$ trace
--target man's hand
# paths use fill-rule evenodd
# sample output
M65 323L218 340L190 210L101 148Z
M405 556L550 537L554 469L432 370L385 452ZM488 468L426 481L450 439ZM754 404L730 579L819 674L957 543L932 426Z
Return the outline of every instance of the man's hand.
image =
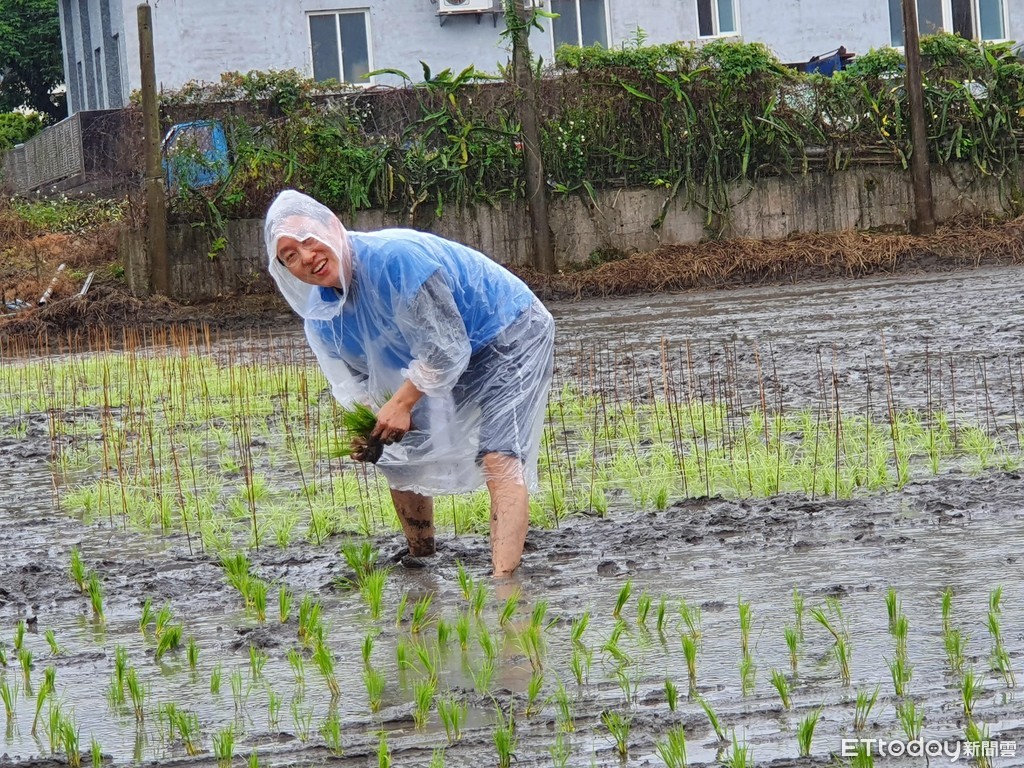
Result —
M413 427L411 417L411 412L413 407L423 394L409 382L405 381L394 396L379 409L377 416L377 423L370 437L375 438L384 444L390 444L400 441Z

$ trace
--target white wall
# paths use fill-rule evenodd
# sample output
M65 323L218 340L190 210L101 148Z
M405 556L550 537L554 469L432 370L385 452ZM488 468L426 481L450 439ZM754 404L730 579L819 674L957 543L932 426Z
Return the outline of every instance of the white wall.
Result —
M417 80L422 76L421 60L427 63L435 73L447 67L457 71L472 65L492 73L509 57L499 36L504 24L501 13L446 16L442 27L435 0L153 0L153 8L158 85L172 91L193 80L217 82L225 71L297 69L308 75L312 74L307 16L309 12L369 9L371 67L401 69ZM844 45L852 52L861 53L890 44L888 0L737 0L741 38L765 42L783 62L796 63ZM696 0L606 0L609 45L617 47L633 40L639 27L650 44L697 39ZM111 31L117 34L123 70L123 100L141 85L137 28L137 0L111 0ZM1009 37L1024 40L1024 0L1006 0ZM81 49L81 20L78 13L79 0L71 0L71 20L61 17L84 61L94 53ZM549 21L544 32L532 31L530 40L534 53L551 62L554 53ZM94 49L101 27L98 0L88 0ZM375 82L394 85L396 78L379 77ZM65 61L72 68L77 60L72 52ZM71 103L71 110L84 109L85 103Z

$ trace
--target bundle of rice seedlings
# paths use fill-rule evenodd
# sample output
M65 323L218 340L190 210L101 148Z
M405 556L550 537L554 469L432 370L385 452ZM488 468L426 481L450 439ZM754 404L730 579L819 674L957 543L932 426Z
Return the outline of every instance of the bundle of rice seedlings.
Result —
M342 423L344 430L344 437L333 453L333 457L348 457L358 450L361 452L362 460L375 463L379 460L385 444L371 434L376 426L377 418L375 413L367 406L356 402L351 409L342 410Z

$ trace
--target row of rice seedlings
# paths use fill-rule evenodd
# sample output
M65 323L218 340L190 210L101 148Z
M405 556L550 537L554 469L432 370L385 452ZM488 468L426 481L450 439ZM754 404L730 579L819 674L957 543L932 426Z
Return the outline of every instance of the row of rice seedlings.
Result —
M101 453L105 476L93 487L96 511L128 518L154 507L161 526L178 525L201 546L220 550L231 543L231 519L248 525L251 545L258 545L268 529L289 541L299 508L307 507L309 536L320 542L332 527L347 525L339 518L318 521L317 515L354 514L366 521L384 520L379 482L360 482L360 475L326 458L333 409L315 410L316 373L300 365L273 366L217 364L191 353L186 339L171 359L139 356L137 349L96 362L77 361L48 369L59 381L46 408L55 414L54 438L88 432L82 419L64 421L62 414L92 403L103 414L93 440L75 441ZM872 414L844 416L837 405L838 397L823 387L824 406L787 414L779 402L775 414L763 409L743 416L734 370L725 382L711 382L707 399L698 386L679 393L674 370L666 370L662 399L642 408L580 394L569 385L553 403L552 423L562 429L550 476L545 484L551 492L561 488L562 505L537 513L543 519L591 505L590 498L621 487L646 505L664 509L673 497L702 491L746 495L798 487L812 494L846 495L859 487L879 487L904 481L915 456L946 459L945 445L973 452L981 466L992 462L999 443L986 444L956 417L922 416L889 407L885 424L872 424ZM260 457L247 437L310 443L309 462L297 460L300 486L291 493L270 493L266 475L255 467ZM593 436L571 444L563 432L584 425ZM453 518L455 526L485 527L486 514L469 523ZM641 450L640 431L658 436L653 445ZM835 454L838 471L826 471L822 456ZM822 410L836 413L837 419L818 418ZM228 430L210 424L214 419L233 426ZM225 484L238 490L237 495L221 493ZM589 488L578 484L589 468ZM233 512L220 498L238 501ZM58 445L58 457L75 454ZM125 430L102 429L119 421ZM219 473L222 459L235 465ZM284 408L284 420L268 421ZM228 450L210 451L213 444Z
M895 589L891 588L887 591L886 600L888 619L888 629L895 641L895 653L893 659L886 659L892 679L895 695L901 698L907 695L908 687L912 677L912 670L907 651L907 645L909 630L909 621L903 610ZM913 714L913 703L900 702L904 706L910 706Z

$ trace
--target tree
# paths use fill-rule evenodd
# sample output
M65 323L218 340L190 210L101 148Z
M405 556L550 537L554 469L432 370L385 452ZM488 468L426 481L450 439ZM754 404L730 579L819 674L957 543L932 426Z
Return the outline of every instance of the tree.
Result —
M64 81L62 49L57 0L0 0L0 76L0 113L23 107L34 109L54 122L67 116L64 94L52 94L55 87Z

